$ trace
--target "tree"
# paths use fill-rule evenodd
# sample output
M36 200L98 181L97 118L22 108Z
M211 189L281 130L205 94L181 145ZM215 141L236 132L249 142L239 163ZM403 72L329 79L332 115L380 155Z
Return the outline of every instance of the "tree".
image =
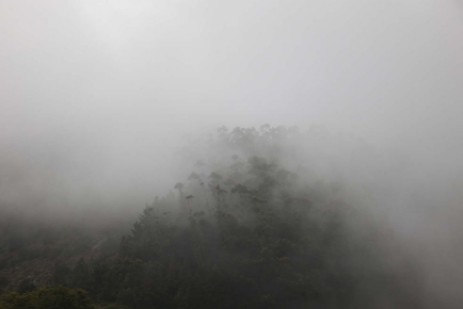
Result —
M5 309L64 309L62 308L71 309L93 309L94 307L90 302L87 293L79 289L73 289L62 287L55 287L51 288L42 288L32 292L23 294L15 293L14 292L6 293L0 296L0 308Z

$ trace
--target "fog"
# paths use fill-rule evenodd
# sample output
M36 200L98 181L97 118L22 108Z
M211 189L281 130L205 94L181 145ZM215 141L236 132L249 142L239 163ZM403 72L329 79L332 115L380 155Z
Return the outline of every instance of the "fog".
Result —
M430 296L429 304L453 308L462 302L463 274L460 263L463 257L462 197L463 175L463 123L460 118L463 113L463 6L459 0L356 1L241 1L221 2L204 0L188 1L68 0L64 1L0 0L0 202L4 208L70 210L100 207L135 208L172 189L175 183L189 173L183 150L197 138L221 126L246 127L265 124L293 126L319 134L321 141L300 141L304 148L313 150L320 177L340 180L367 191L385 222L398 232L426 271L424 276Z

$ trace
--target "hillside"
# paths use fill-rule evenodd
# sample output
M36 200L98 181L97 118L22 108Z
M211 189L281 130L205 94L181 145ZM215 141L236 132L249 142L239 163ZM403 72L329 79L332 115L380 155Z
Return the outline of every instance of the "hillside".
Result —
M415 296L419 289L417 272L390 230L376 223L375 218L362 208L352 204L347 191L340 184L310 179L302 168L294 169L295 163L284 156L287 149L298 138L296 129L263 127L258 130L237 128L231 131L222 128L206 143L208 147L186 178L172 186L172 191L145 207L130 231L114 224L103 228L59 225L53 226L8 221L4 223L0 244L0 280L5 308L14 308L11 290L32 295L37 288L62 286L87 291L89 299L96 304L109 304L131 308L403 308L421 308Z

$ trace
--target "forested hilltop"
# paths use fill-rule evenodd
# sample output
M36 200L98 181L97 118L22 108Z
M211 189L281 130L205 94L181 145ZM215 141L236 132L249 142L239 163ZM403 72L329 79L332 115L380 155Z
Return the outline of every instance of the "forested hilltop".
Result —
M258 129L250 128L220 129L192 153L197 156L185 178L172 186L172 191L146 206L129 231L123 225L109 224L102 228L85 229L78 226L56 226L51 228L44 224L7 220L1 221L0 248L0 308L276 308L422 308L416 297L420 292L418 273L395 238L393 231L375 223L376 219L363 208L355 204L341 184L313 178L303 162L297 162L302 156L291 156L302 134L295 128L263 126Z

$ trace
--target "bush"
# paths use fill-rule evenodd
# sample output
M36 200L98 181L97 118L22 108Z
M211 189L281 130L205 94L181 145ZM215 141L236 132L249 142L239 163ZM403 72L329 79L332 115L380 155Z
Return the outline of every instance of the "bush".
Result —
M3 309L81 309L93 309L94 307L91 303L85 291L78 289L72 289L64 287L49 287L47 288L42 288L32 292L22 294L14 292L6 293L0 296L0 308Z

